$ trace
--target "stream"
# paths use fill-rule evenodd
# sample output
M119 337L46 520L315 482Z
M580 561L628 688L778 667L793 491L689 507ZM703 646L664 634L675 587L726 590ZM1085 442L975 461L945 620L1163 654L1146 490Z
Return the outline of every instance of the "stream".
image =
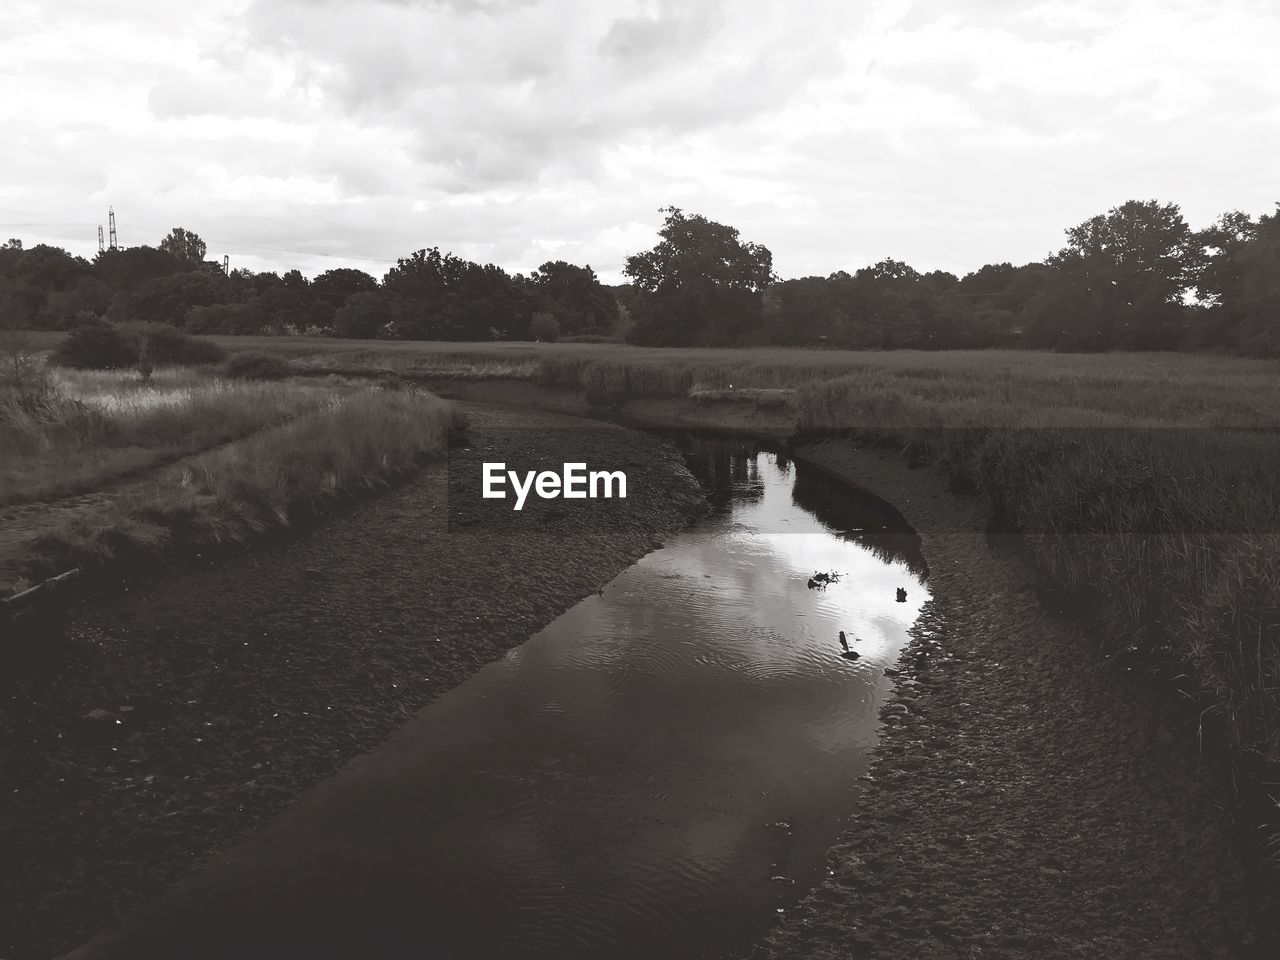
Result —
M886 504L851 493L808 466L740 440L675 436L714 507L709 516L643 559L423 712L418 740L429 754L414 759L434 771L435 790L415 799L438 886L424 898L422 922L438 932L437 943L459 957L717 957L744 947L818 880L877 736L879 705L892 683L883 670L894 662L927 595L917 539ZM858 658L842 657L841 630Z

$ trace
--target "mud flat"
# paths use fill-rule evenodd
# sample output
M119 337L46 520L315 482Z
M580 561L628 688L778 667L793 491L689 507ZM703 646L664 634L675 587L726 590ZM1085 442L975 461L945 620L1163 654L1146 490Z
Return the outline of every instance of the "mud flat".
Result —
M164 890L273 817L311 786L380 742L420 708L545 625L686 524L704 507L701 492L674 447L620 427L532 411L470 408L472 449L454 452L453 463L427 467L413 483L332 519L307 535L202 568L181 570L86 604L72 619L67 649L40 669L0 681L0 953L7 960L43 959L74 946ZM580 462L626 471L632 488L626 500L594 501L590 518L560 501L532 501L506 529L494 529L450 483L477 474L479 460Z
M1009 552L993 552L984 535L986 501L951 494L935 471L904 469L898 457L835 441L798 450L798 455L893 502L922 537L932 592L902 659L898 694L881 710L885 726L855 813L830 853L828 878L784 915L748 956L752 960L779 958L1213 958L1264 955L1251 934L1221 772L1196 753L1195 727L1145 678L1103 663L1086 634L1045 614L1023 565Z

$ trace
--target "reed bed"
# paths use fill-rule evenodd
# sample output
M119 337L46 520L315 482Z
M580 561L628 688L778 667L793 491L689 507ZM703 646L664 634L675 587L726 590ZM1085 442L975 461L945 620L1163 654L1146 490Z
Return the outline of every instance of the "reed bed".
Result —
M445 453L449 428L457 425L454 407L431 394L366 390L344 396L330 396L319 408L287 424L167 467L159 476L87 520L74 520L36 540L30 566L34 577L71 567L92 570L118 563L144 562L173 552L246 542L274 529L288 527L383 486L422 463Z
M187 368L158 369L146 384L134 372L50 370L20 394L12 391L0 397L0 446L5 452L0 470L0 505L53 499L93 490L183 456L218 446L314 411L327 402L333 391L316 385L227 382Z
M1229 383L1213 383L1196 396L1145 382L1132 389L1111 381L1073 382L1055 374L1022 394L1008 397L979 383L952 390L904 389L891 378L847 378L804 385L796 391L800 425L811 432L851 432L876 442L895 444L917 460L944 463L955 484L987 493L997 528L1021 531L1044 580L1069 592L1091 613L1109 652L1134 654L1186 674L1208 717L1219 717L1236 749L1280 762L1280 486L1280 435L1265 396L1248 396Z

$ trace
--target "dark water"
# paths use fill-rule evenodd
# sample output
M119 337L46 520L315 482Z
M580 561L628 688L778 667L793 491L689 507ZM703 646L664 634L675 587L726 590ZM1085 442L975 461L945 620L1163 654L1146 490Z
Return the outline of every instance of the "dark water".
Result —
M815 473L737 442L686 443L688 460L717 506L713 515L641 561L422 714L438 733L424 738L438 789L418 799L440 885L429 909L440 939L457 957L715 957L742 946L817 880L876 736L878 706L889 684L881 671L895 659L926 595L913 536L892 532L898 518L875 502L859 503ZM840 580L821 590L806 585L816 571L838 572ZM843 629L862 657L843 660L837 637ZM908 589L907 603L894 599L897 587Z

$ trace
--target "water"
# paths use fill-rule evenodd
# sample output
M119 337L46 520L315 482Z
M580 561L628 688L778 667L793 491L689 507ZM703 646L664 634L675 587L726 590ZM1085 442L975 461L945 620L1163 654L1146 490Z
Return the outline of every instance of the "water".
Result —
M423 849L436 865L439 887L430 894L432 927L458 957L703 957L738 949L817 880L877 734L879 705L890 684L882 670L895 660L926 596L915 538L882 503L855 499L810 469L738 441L686 441L686 459L707 487L716 510L710 517L650 555L425 711L439 735L423 737L439 789L415 800L433 838ZM819 570L840 575L826 589L810 589L807 582ZM837 637L842 629L861 658L843 659Z
M172 895L99 957L329 957L582 958L721 957L743 949L822 876L825 852L856 805L856 784L877 737L879 705L890 685L882 670L895 660L926 596L917 540L887 504L851 493L812 469L746 443L681 437L687 461L708 490L712 515L637 563L526 642L434 702L384 744L293 807L273 828L238 848ZM837 637L843 629L859 658L845 659ZM809 585L818 573L831 575L829 586Z

